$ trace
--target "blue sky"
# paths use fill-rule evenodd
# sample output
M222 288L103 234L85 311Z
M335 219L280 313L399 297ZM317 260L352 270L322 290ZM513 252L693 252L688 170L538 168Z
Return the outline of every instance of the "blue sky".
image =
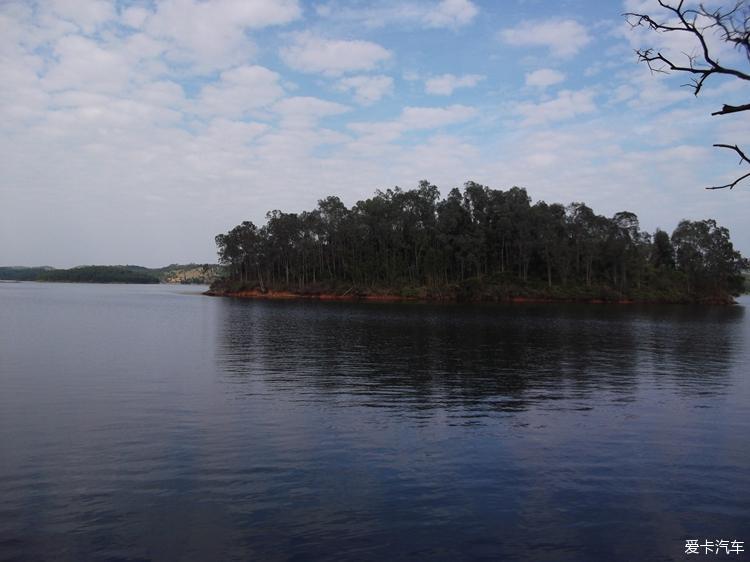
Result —
M336 0L110 2L105 0L48 0L40 2L0 2L0 251L0 264L67 266L88 263L137 263L146 265L215 260L214 235L245 219L261 223L267 209L298 211L314 207L318 199L334 193L350 205L383 187L414 187L422 179L432 180L445 193L471 179L495 188L526 187L534 200L566 203L583 200L604 215L627 209L639 215L643 229L673 229L681 218L715 218L730 229L738 249L750 255L749 182L730 191L705 191L702 187L730 181L740 173L735 156L711 148L712 142L750 143L750 120L746 115L710 117L724 103L747 103L748 85L731 80L713 79L697 99L684 87L685 76L653 75L635 60L634 48L651 44L678 57L697 48L689 38L630 29L621 14L626 11L662 12L651 0L544 2L540 1L412 0L373 3ZM722 62L748 67L738 54L715 41Z

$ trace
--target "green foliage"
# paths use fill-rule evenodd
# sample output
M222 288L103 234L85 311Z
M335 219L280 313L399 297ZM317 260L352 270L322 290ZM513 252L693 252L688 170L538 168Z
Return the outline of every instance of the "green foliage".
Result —
M471 300L505 300L511 298L601 299L606 301L628 299L682 302L701 300L726 300L740 292L743 258L732 248L728 231L712 221L682 222L671 238L659 229L653 236L641 231L637 215L624 210L610 218L599 216L583 203L562 204L532 203L525 189L515 187L503 192L468 181L463 190L454 189L442 200L435 186L423 180L415 190L387 189L348 208L335 196L320 201L316 209L299 213L267 212L265 225L259 227L247 221L216 237L220 262L226 269L227 279L217 283L215 288L230 289L286 290L303 293L322 289L391 294L412 298L447 298Z
M742 270L747 267L747 261L734 249L730 239L728 229L718 226L713 219L701 221L681 221L673 233L671 241L675 249L677 267L685 273L688 290L694 293L709 294L724 291L734 295L740 294L744 288L744 280L742 276Z
M145 269L132 266L82 266L65 270L52 270L44 272L37 278L38 281L92 283L124 283L147 284L159 283L159 279Z
M48 267L0 267L0 280L27 281L33 281L38 279L40 275L41 275L52 269Z
M665 231L658 229L654 235L651 257L651 262L656 268L675 269L675 251L669 236Z

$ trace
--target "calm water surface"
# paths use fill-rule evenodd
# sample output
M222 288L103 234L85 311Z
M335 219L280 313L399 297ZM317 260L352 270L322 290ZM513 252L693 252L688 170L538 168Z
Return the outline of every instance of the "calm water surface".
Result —
M204 297L194 287L13 283L0 283L0 560L277 560L360 559L682 560L686 539L738 539L750 548L750 321L745 300L737 307L534 305L450 306L246 301Z

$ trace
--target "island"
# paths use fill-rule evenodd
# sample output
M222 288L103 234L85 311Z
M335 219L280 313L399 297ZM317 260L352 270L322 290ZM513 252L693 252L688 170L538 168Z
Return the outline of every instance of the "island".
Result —
M652 233L641 231L637 214L625 210L608 217L598 215L582 201L568 204L533 202L525 189L516 186L504 191L471 182L441 198L437 187L424 180L413 190L387 189L348 208L336 195L320 200L316 209L299 213L268 212L263 226L247 221L216 237L220 264L225 267L225 274L212 283L208 295L260 298L305 298L343 300L488 301L504 302L539 301L690 303L730 304L744 289L743 272L749 265L731 243L729 231L712 220L682 220L670 234L660 228Z

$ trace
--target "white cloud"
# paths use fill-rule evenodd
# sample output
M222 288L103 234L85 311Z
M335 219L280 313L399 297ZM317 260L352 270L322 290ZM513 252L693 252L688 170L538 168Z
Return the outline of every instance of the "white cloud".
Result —
M369 28L379 28L391 25L416 26L427 28L457 28L467 25L473 21L479 11L476 5L470 0L421 0L417 1L397 0L383 0L379 2L353 6L351 1L332 0L326 3L316 6L316 12L321 17L341 21L356 22Z
M647 13L652 10L658 7L658 3L654 0L624 0L624 12L643 13Z
M433 77L428 79L425 83L425 92L429 94L438 95L451 95L457 88L471 88L475 86L486 77L476 74L472 74L460 76L456 76L452 74L444 74L442 75Z
M537 103L522 103L517 106L517 110L524 118L524 125L536 125L569 119L577 116L594 112L596 108L593 91L585 89L576 91L561 90L555 98Z
M279 83L280 75L264 67L256 66L243 66L222 72L218 83L206 85L202 90L195 109L197 113L212 115L235 116L243 116L253 110L267 106L272 103L283 95L283 90Z
M345 105L313 97L303 96L298 96L284 99L275 104L273 108L282 118L282 126L292 128L311 127L321 118L338 115L347 112L350 108Z
M553 69L544 68L536 70L525 75L525 81L526 85L541 88L543 88L563 82L566 77L564 73Z
M707 113L697 113L688 108L666 110L655 115L653 119L632 125L632 135L640 137L638 145L643 148L650 146L668 147L677 145L681 143L689 142L694 130L704 130L711 125L711 116ZM678 122L680 126L675 126Z
M144 29L151 35L167 40L171 44L170 57L176 61L195 65L198 71L206 71L210 69L223 68L249 60L255 54L255 47L246 34L246 30L253 30L275 25L283 25L299 18L302 12L296 0L280 0L272 2L261 0L216 0L212 2L193 0L165 0L156 4L157 10L145 20Z
M349 128L356 133L373 138L379 143L385 143L394 140L404 133L412 131L428 130L463 123L477 116L477 110L473 107L457 104L445 107L416 107L408 106L403 108L399 117L395 120L375 122L357 122L349 124Z
M561 20L524 21L512 28L501 30L499 36L502 41L509 45L519 47L542 47L547 48L552 56L559 58L569 58L575 55L592 40L586 28L575 20Z
M133 98L146 103L163 107L176 108L180 109L184 108L186 102L183 89L180 85L174 82L166 80L162 80L147 83L141 86L133 92Z
M437 134L429 137L425 142L397 151L390 156L394 162L389 174L393 174L393 180L389 185L398 184L403 185L401 178L439 178L445 183L441 184L444 195L450 187L461 184L468 179L466 170L478 169L481 164L481 152L478 147L462 138L444 134Z
M458 123L466 121L476 116L478 111L472 107L457 104L446 107L404 107L400 120L406 128L411 130L422 129L430 129Z
M79 27L86 33L91 33L105 22L114 18L115 14L114 3L104 0L47 0L41 4L42 9L50 10L63 20L68 21Z
M210 149L219 149L225 151L242 152L245 145L253 141L258 137L269 130L269 126L265 124L253 122L234 121L222 118L218 118L211 121L204 132L197 137L197 142L204 144L204 149L207 153Z
M290 36L291 44L281 49L281 57L288 66L298 71L312 73L321 73L326 75L335 76L354 71L372 70L391 57L391 52L376 43L360 40L336 40L320 37L308 32L300 32Z
M441 0L437 6L428 12L425 17L425 21L429 27L457 27L465 25L469 23L474 19L478 12L478 8L469 0Z
M667 75L656 73L651 73L645 65L635 67L632 71L621 74L624 83L617 87L610 100L619 99L627 99L628 108L646 111L657 111L680 102L695 98L689 89L682 87Z
M124 25L137 29L142 27L146 20L151 15L150 11L143 7L137 6L131 6L122 11L120 19Z
M393 78L383 75L375 75L371 76L363 75L340 79L336 84L336 88L344 92L353 91L356 101L363 105L370 105L378 101L387 95L392 95L393 91Z
M638 93L636 89L630 85L626 84L623 84L616 87L608 97L607 102L608 105L616 105L634 98Z
M51 68L42 82L46 90L60 90L84 87L88 90L113 92L121 90L127 83L131 74L131 66L125 58L118 52L104 48L96 42L78 35L67 35L60 39L54 46L54 52L59 62Z

